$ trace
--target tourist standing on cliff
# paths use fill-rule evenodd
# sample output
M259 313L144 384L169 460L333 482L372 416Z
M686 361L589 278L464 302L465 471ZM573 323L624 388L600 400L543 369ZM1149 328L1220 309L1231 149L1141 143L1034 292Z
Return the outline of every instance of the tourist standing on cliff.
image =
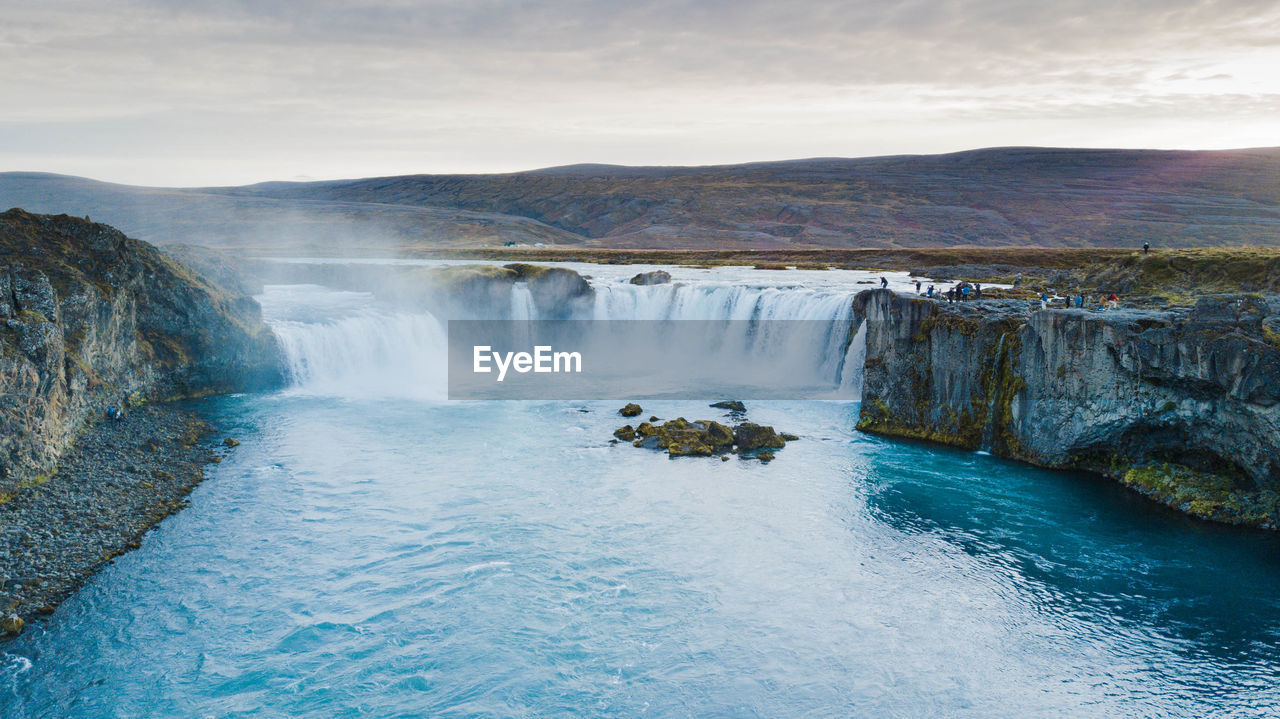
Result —
M922 281L917 280L915 284L916 285L917 295L921 294Z
M882 289L887 288L888 284L887 280L883 275L880 279L881 285L882 285Z
M1150 245L1149 242L1144 242L1143 247L1143 251L1144 255L1149 254Z
M974 298L979 301L982 297L982 288L980 283L974 283Z
M1113 293L1108 297L1107 303L1108 309L1118 309L1118 304L1119 300L1117 295Z

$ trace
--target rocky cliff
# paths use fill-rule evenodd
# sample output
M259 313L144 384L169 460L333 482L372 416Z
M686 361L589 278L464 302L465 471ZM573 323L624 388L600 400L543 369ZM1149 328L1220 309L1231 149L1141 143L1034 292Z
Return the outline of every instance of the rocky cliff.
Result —
M48 474L89 417L99 416L107 406L199 396L268 386L280 380L280 361L275 338L261 320L259 305L244 293L214 285L171 260L146 243L130 239L111 227L67 216L43 216L12 209L0 215L0 499Z
M1058 309L1031 311L1024 302L988 301L948 304L876 290L860 293L854 308L866 321L867 359L859 429L881 434L929 440L1017 459L1046 467L1079 469L1108 475L1166 504L1209 519L1262 526L1280 527L1280 334L1280 301L1256 295L1221 295L1202 298L1194 307L1163 310L1122 309L1104 312Z

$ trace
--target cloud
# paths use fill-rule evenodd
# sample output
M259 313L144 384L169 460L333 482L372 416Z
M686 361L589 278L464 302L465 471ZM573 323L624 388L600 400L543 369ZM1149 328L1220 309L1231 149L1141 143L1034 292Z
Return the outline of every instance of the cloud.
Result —
M829 126L827 154L934 147L927 122L968 121L966 147L1005 143L984 124L1018 119L1032 140L1041 127L1045 145L1061 139L1061 118L1078 118L1072 137L1094 131L1096 145L1113 143L1116 114L1167 124L1181 105L1199 112L1218 95L1242 99L1221 104L1220 117L1236 137L1266 136L1266 122L1256 114L1272 110L1280 85L1280 2L1177 0L1066 0L1054 3L1007 0L828 1L672 0L530 2L526 0L342 1L243 0L204 7L172 0L49 0L9 8L0 35L0 94L0 163L46 157L50 164L74 166L76 156L117 163L187 159L182 178L222 174L239 159L245 174L281 167L275 176L514 168L541 162L750 159L751 148L793 156L813 148L812 138L795 138L793 127ZM1202 126L1187 123L1184 146L1205 142Z

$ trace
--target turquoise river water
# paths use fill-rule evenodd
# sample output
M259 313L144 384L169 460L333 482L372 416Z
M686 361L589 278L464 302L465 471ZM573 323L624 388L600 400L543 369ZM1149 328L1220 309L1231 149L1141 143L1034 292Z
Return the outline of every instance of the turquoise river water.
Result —
M205 406L241 445L213 466L185 509L148 534L141 548L118 558L46 621L0 648L0 717L415 717L419 716L958 717L1276 716L1280 711L1280 544L1274 536L1191 521L1097 478L1039 470L979 454L874 438L856 432L857 400L749 403L749 418L802 436L768 465L746 460L680 459L609 442L619 402L446 402L429 390L399 391L425 371L399 354L438 341L437 327L376 308L367 297L312 288L271 288L263 305L291 355L295 386L280 392L219 398ZM763 308L775 290L708 283L688 285L713 300L699 314L747 300ZM704 400L645 402L645 415L717 418ZM829 298L858 288L788 288L808 294L815 312L840 311Z

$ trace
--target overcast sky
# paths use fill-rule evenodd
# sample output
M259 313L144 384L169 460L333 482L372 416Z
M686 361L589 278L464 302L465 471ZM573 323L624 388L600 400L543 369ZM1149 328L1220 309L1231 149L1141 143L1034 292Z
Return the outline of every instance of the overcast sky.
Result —
M701 164L806 157L940 152L999 145L1214 148L1280 145L1280 2L1160 0L924 0L896 3L873 0L659 0L538 2L534 0L252 0L194 3L165 0L0 0L0 169L61 172L120 182L160 185L237 184L271 179L336 178L408 173L507 171L570 163Z

